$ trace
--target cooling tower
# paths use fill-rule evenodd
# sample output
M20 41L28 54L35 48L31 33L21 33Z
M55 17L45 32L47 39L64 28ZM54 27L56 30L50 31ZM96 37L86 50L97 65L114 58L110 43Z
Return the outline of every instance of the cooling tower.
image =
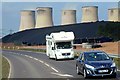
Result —
M21 13L20 26L19 32L20 31L28 29L31 29L35 27L35 11L31 10L22 10Z
M113 9L108 9L108 21L119 22L120 22L120 8L111 8Z
M38 28L47 27L53 26L52 12L52 8L48 7L40 7L36 8L37 12L36 21L36 27L34 28Z
M81 22L83 23L90 22L94 22L98 21L98 7L96 6L86 6L82 7L82 18Z
M76 23L76 10L62 10L61 25L74 24Z

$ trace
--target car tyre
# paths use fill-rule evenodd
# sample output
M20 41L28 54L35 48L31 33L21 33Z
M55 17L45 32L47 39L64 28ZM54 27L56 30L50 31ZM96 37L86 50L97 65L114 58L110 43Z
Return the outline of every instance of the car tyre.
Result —
M112 78L116 78L116 72L112 77Z
M87 74L85 68L83 71L83 77L86 78L87 78Z
M80 74L78 66L76 66L76 71L78 75Z
M55 60L58 61L56 54L55 56Z
M49 55L49 59L51 59L50 54Z

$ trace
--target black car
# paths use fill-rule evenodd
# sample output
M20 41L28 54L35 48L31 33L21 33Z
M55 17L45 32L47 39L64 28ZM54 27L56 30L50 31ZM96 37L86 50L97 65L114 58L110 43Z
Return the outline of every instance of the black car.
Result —
M117 69L116 70L116 65L111 57L108 56L105 52L101 51L87 51L89 52L84 52L80 54L81 55L77 58L76 65L76 70L77 74L81 74L79 73L83 74L84 78L86 78L92 76L103 76L101 77L105 76L109 76L107 75L114 77L114 78L116 77L116 73Z

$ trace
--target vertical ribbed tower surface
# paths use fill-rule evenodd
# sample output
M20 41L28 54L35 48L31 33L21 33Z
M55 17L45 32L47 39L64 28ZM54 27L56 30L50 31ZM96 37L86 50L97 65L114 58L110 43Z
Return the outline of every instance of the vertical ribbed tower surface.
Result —
M108 21L119 22L120 22L120 8L110 8L112 9L108 9Z
M19 31L22 31L27 29L31 29L35 28L35 11L31 10L23 10L19 13L21 14L20 25Z
M36 27L34 28L40 28L53 26L53 22L52 13L52 8L50 7L40 7L36 8L37 12L36 19Z
M81 22L84 23L90 22L94 22L98 21L98 7L96 6L86 6L82 7L82 17Z
M76 23L76 10L62 10L61 23L61 25L74 24Z

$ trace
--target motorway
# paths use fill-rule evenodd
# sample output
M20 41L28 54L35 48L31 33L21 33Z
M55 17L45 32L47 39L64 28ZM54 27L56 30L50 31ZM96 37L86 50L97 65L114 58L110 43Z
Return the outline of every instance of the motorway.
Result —
M75 80L79 79L83 79L83 76L81 75L77 75L75 66L75 62L77 61L73 60L62 60L56 61L52 59L49 59L46 55L45 53L40 53L27 51L7 50L3 50L2 52L3 56L4 56L9 60L11 67L10 76L8 77L13 78L46 78L51 79L49 78L60 79L72 80L76 79ZM103 78L101 77L97 79L104 80L102 79L107 80L119 80L120 78L120 72L117 72L117 77L116 79L112 78L104 77ZM90 80L92 80L95 78L90 78ZM96 80L96 78L94 79Z

